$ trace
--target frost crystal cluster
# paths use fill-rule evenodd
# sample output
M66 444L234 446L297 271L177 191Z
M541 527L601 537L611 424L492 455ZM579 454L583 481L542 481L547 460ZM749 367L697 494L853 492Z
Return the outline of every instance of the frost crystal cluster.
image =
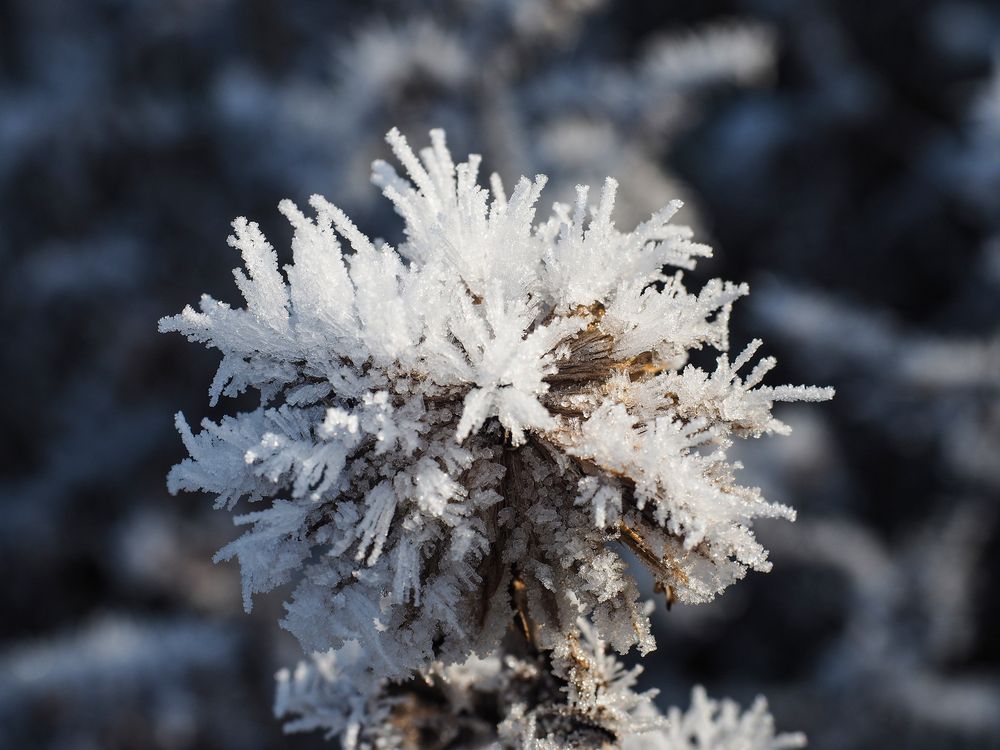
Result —
M625 750L783 750L805 746L802 734L775 734L774 723L761 696L745 714L731 701L711 701L700 687L693 690L691 707L686 713L674 707L663 717L652 702L657 690L637 694L633 689L642 667L625 670L585 620L579 621L580 637L568 640L574 663L574 677L564 687L543 658L510 655L471 659L465 663L429 671L419 690L383 692L360 702L349 686L350 664L362 657L357 648L314 655L312 661L278 674L277 714L296 718L286 726L292 731L324 729L331 734L344 734L347 746L443 748L526 748L542 750L566 747L621 747Z
M309 652L328 654L310 668L336 677L335 722L302 719L364 744L361 728L397 724L418 691L402 697L397 686L420 675L428 688L480 668L505 695L532 669L551 675L559 708L540 716L535 705L513 700L494 731L511 747L529 734L542 747L601 746L620 742L648 699L632 694L580 650L581 639L645 653L654 647L648 616L626 564L626 549L645 564L668 601L707 602L751 569L768 570L767 554L751 533L752 518L794 516L738 482L726 452L734 438L787 432L771 412L774 401L827 399L829 389L760 385L774 360L753 361L761 342L754 341L732 360L727 354L729 309L748 287L713 279L696 292L686 290L682 273L711 250L691 240L691 230L668 223L681 204L672 203L626 234L612 223L616 183L609 178L594 206L581 186L574 206L555 204L551 217L538 221L534 212L546 178L521 179L509 195L495 175L488 190L477 183L478 156L455 165L439 130L418 157L395 129L387 139L410 179L377 160L372 177L405 222L405 239L397 249L365 237L342 211L318 196L311 199L313 219L286 200L279 208L293 225L292 263L279 270L276 253L255 224L238 218L230 243L241 252L247 270L234 272L248 307L236 310L207 296L160 326L221 350L224 357L210 390L212 402L255 388L261 407L191 430L180 414L176 421L190 455L169 474L170 489L214 492L219 508L248 503L253 510L235 519L248 531L218 554L241 561L246 608L254 595L295 580L283 624ZM688 363L689 352L707 347L721 352L712 371ZM297 690L285 679L283 704L293 714ZM423 746L411 735L401 746Z

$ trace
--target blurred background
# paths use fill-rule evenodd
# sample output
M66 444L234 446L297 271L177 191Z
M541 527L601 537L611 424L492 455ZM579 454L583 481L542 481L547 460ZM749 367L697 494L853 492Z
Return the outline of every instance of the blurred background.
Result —
M457 155L473 150L504 177L549 173L548 202L610 174L622 182L616 219L626 229L674 196L688 203L680 216L717 250L693 278L749 280L753 291L734 313L734 348L760 334L781 363L772 381L835 385L835 402L781 411L796 434L743 446L748 479L799 510L799 522L759 525L776 568L736 586L710 606L657 611L659 650L646 660L645 683L662 688L661 703L686 705L691 684L745 701L766 693L781 729L807 731L813 748L1000 748L1000 600L995 589L1000 523L1000 67L1000 6L985 0L838 2L819 0L443 0L439 2L295 0L0 0L0 311L3 427L0 460L0 745L4 748L326 748L319 736L284 737L271 712L273 672L299 659L298 647L277 627L281 597L260 598L252 616L242 614L236 564L212 565L210 556L237 533L206 496L169 497L163 477L183 453L171 419L180 408L194 421L211 414L205 392L218 358L209 351L156 333L156 321L206 292L234 303L236 253L224 244L233 216L256 218L282 253L291 236L275 204L319 192L347 210L368 234L397 240L400 226L368 179L370 160L387 155L382 135L395 124L420 145L430 127L443 126Z

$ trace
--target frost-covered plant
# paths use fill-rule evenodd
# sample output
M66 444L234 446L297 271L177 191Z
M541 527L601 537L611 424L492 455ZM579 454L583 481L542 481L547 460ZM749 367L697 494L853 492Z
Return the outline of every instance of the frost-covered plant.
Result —
M295 718L286 727L293 731L323 729L332 735L343 734L348 746L381 747L406 746L406 735L416 732L435 741L422 743L421 747L481 747L490 742L501 742L503 747L531 747L531 740L574 732L581 746L599 746L610 738L625 739L665 728L664 722L652 702L656 690L638 694L632 691L641 667L627 670L609 653L586 620L579 620L580 636L566 641L574 662L574 678L568 684L553 674L550 660L537 652L472 657L462 664L436 665L427 672L419 689L390 690L368 696L358 696L344 676L353 673L353 663L366 658L356 644L339 651L313 655L312 661L300 663L293 673L285 669L278 674L277 715Z
M674 707L663 717L652 703L656 689L637 694L633 689L642 667L626 670L584 620L579 621L580 638L571 641L578 680L570 683L572 711L566 704L566 689L538 655L471 657L466 663L431 669L419 691L381 693L360 701L343 678L345 662L363 658L358 648L313 655L312 660L278 674L277 715L295 718L286 727L293 731L322 730L347 737L347 744L369 747L409 747L408 740L419 735L423 747L473 748L492 747L540 748L563 747L552 735L567 736L558 725L571 726L575 731L573 747L603 747L615 742L627 750L777 750L805 746L802 734L777 734L765 700L759 697L751 709L742 715L734 702L710 700L700 686L693 691L691 708L685 713ZM581 706L600 722L586 721Z
M560 685L559 720L540 722L529 704L517 715L546 746L584 742L590 727L607 742L619 741L639 698L601 702L609 680L597 678L580 644L581 631L619 651L654 649L649 620L623 554L627 548L648 567L669 601L707 602L751 569L769 570L766 552L750 531L753 517L793 517L793 511L738 483L727 453L733 439L788 431L770 412L775 401L829 399L829 389L759 385L775 361L767 357L748 367L761 343L755 340L733 359L727 355L729 309L748 287L713 279L695 293L686 290L682 273L711 250L691 240L691 230L668 223L680 206L673 202L627 234L612 222L616 183L609 178L594 208L581 186L574 206L555 205L551 217L536 224L534 211L546 178L521 179L509 196L496 175L489 190L477 185L478 156L455 166L439 130L417 157L395 129L387 137L410 181L379 160L372 176L405 221L405 240L397 249L366 238L342 211L318 196L311 199L315 220L286 200L279 207L294 227L293 260L281 275L274 250L255 224L237 218L230 244L241 251L248 272L234 271L248 309L238 310L208 297L159 326L221 350L224 358L210 389L212 403L252 388L260 392L261 407L191 430L180 414L176 420L190 456L170 472L170 490L206 490L230 510L243 501L265 506L235 519L251 529L217 556L240 559L247 610L254 594L297 580L283 624L309 652L334 651L318 663L342 694L333 708L349 717L334 728L350 743L393 716L394 686L419 675L430 681L475 657L513 652L511 625L543 673ZM689 353L708 346L721 352L711 372L688 362Z

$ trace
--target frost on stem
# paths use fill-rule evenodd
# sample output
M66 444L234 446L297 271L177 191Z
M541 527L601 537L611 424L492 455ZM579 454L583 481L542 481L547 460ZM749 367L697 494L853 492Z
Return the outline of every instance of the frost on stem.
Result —
M546 750L619 747L629 750L784 750L805 746L802 734L777 734L765 700L759 697L748 711L741 713L735 702L710 700L702 688L693 690L691 707L685 712L673 707L664 717L652 703L656 690L636 694L633 688L642 668L625 669L584 620L579 621L580 635L569 640L571 675L558 671L559 658L549 659L539 654L472 657L464 663L447 666L436 665L419 685L387 689L362 698L344 677L352 673L351 664L363 657L356 643L338 652L315 654L310 661L279 673L275 712L292 720L285 726L291 731L320 730L343 737L347 747L379 748L464 749L480 748Z
M355 694L343 731L353 736L398 704L386 686L465 664L470 654L490 659L516 618L526 649L549 664L570 710L605 716L573 679L582 622L617 651L654 649L649 620L622 554L627 547L647 566L670 601L705 602L752 569L768 570L767 554L750 531L753 517L793 517L793 511L738 483L726 452L734 439L788 431L771 413L775 401L827 400L830 389L760 385L774 359L753 360L761 342L754 341L733 359L727 354L730 307L748 287L713 279L695 293L685 289L683 273L711 250L692 241L690 229L669 223L680 204L674 201L628 234L611 221L617 183L608 178L594 206L583 186L573 206L556 204L550 218L536 224L535 209L546 178L521 179L509 195L495 175L489 191L477 184L479 157L455 165L439 130L418 156L395 129L387 139L409 179L377 160L372 177L405 222L405 240L397 249L370 241L339 208L314 195L312 219L287 200L278 207L294 227L293 263L279 270L276 253L255 224L238 218L230 244L241 252L246 269L233 272L248 307L238 310L204 295L199 307L161 321L160 328L219 349L224 357L210 389L211 402L255 388L261 395L260 408L191 430L180 414L177 422L190 456L171 470L170 489L212 491L220 507L252 502L258 508L235 519L249 530L218 554L241 561L247 610L253 594L296 581L283 624L309 652L329 652L329 666ZM720 351L714 371L687 363L689 352L707 346ZM617 724L599 725L615 739Z

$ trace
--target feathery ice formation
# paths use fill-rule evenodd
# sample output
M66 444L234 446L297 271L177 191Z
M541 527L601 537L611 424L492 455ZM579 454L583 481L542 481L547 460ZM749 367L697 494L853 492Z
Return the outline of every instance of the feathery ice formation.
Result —
M224 357L210 389L211 402L256 388L261 407L191 430L180 414L176 421L190 455L170 472L170 489L214 492L219 508L254 503L261 508L235 518L250 530L218 553L218 559L239 558L247 610L253 595L296 580L283 624L311 652L360 648L349 681L360 696L387 684L493 654L513 621L530 648L551 654L553 673L572 683L580 618L591 621L595 636L619 651L653 649L649 620L622 553L627 548L649 568L668 601L707 602L749 570L768 570L767 556L750 529L753 517L793 517L793 511L738 483L727 453L733 439L788 432L771 414L774 402L829 399L830 389L760 385L774 359L751 363L761 343L755 340L733 359L727 355L730 308L748 287L712 279L695 294L684 287L683 272L712 251L691 240L691 230L668 223L681 204L673 202L629 233L618 232L611 218L617 183L608 179L594 208L580 186L575 206L555 205L551 218L536 224L534 211L546 178L521 179L509 196L495 174L489 191L477 184L479 156L455 166L439 130L417 157L395 129L387 137L409 180L378 160L372 177L405 222L405 240L397 249L368 239L339 208L314 195L312 219L287 200L279 206L294 228L293 261L280 272L275 252L254 223L237 218L230 244L241 251L247 271L233 272L248 307L238 310L208 297L159 325L220 350ZM721 352L712 372L687 363L689 352L708 346Z
M586 621L580 620L580 636L571 640L575 673L567 684L556 678L542 654L473 657L464 663L431 669L417 688L385 690L361 700L349 689L352 665L365 657L356 646L314 655L310 661L279 673L275 713L288 719L287 731L323 730L343 737L346 747L468 750L490 748L541 750L620 747L624 750L788 750L805 746L805 737L799 733L777 734L765 700L759 696L750 709L742 713L735 702L710 700L702 688L695 688L688 711L672 708L664 717L652 702L657 690L636 693L634 687L642 666L628 670L611 654Z

